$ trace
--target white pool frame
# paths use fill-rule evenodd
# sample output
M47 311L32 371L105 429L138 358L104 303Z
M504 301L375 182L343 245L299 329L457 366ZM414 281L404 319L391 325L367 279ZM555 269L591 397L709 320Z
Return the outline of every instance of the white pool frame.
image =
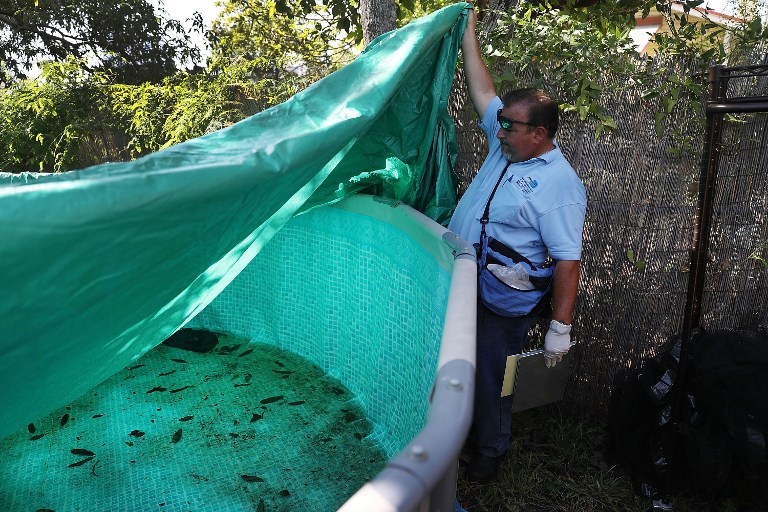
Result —
M369 195L358 194L321 208L333 208L369 218L399 232L424 251L420 257L432 258L439 269L434 269L446 276L446 286L440 286L438 293L448 293L434 299L445 310L444 317L434 317L435 322L443 321L441 329L435 331L441 340L431 338L426 360L415 362L434 374L424 376L417 387L428 393L429 404L424 404L421 395L415 398L422 408L423 427L414 434L407 433L385 452L393 456L382 470L344 503L339 510L345 512L368 512L453 511L456 494L458 457L471 425L474 393L477 301L477 267L474 248L437 223L405 204ZM263 326L254 327L247 318L242 318L233 310L228 298L219 303L214 301L211 313L203 312L189 323L196 326L246 335L253 326L259 333ZM386 396L389 401L397 401L399 396ZM247 280L246 287L260 285ZM340 374L341 381L353 388ZM402 398L406 403L415 397ZM423 314L435 315L435 310ZM349 468L351 474L357 468ZM355 217L341 215L348 219Z

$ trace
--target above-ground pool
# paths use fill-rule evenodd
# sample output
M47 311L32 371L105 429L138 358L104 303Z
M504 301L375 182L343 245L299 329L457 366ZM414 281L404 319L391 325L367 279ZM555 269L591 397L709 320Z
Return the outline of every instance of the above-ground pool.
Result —
M475 300L476 269L472 250L444 229L408 207L369 196L354 196L334 205L314 209L293 218L215 300L184 327L217 334L218 344L206 354L160 345L77 400L6 438L0 483L0 511L49 510L183 511L324 510L450 510L454 499L457 456L470 424L474 373Z

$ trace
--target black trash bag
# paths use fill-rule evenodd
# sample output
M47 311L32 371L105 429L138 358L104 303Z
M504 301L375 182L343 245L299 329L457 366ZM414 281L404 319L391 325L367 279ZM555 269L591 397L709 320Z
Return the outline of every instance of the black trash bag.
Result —
M691 472L689 486L695 490L711 494L714 489L729 490L738 486L754 501L768 499L768 481L765 476L768 469L768 456L766 449L768 438L768 339L756 333L721 331L702 335L692 344L689 354L689 374L685 387L687 393L695 398L696 417L681 429L689 445L686 450ZM710 460L715 457L720 459L714 463Z
M611 461L628 469L635 494L653 499L675 492L679 485L674 481L670 466L670 452L674 451L672 445L678 438L670 423L671 405L671 389L677 370L677 362L673 355L676 350L668 350L663 357L647 360L639 367L618 373L614 378L608 416L606 454Z
M722 331L702 334L695 337L689 350L687 372L677 424L671 422L672 407L677 395L671 390L677 383L679 340L658 358L645 361L639 368L617 374L613 386L608 418L607 455L630 471L636 494L649 498L689 491L709 498L729 496L737 490L752 503L765 503L768 496L768 459L766 455L766 442L768 438L768 340L755 333Z

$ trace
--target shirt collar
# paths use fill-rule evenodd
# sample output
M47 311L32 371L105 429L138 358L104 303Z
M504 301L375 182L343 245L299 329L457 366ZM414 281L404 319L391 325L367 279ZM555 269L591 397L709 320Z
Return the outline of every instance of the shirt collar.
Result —
M554 147L550 150L543 154L536 157L533 157L525 161L519 162L512 164L518 166L525 165L531 165L543 162L545 164L550 164L560 157L561 154L560 149L558 144L553 140Z

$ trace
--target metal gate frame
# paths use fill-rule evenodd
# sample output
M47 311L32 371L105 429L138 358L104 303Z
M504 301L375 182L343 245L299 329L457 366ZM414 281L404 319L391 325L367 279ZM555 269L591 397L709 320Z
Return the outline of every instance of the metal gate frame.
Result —
M710 67L710 94L706 106L706 132L693 237L689 278L680 348L678 377L672 409L673 421L678 422L684 396L683 387L686 377L686 363L691 340L700 329L701 305L704 289L716 184L722 149L723 118L725 114L768 112L768 96L744 96L728 97L728 84L731 79L742 78L768 77L768 65L762 65L727 67L720 65Z

